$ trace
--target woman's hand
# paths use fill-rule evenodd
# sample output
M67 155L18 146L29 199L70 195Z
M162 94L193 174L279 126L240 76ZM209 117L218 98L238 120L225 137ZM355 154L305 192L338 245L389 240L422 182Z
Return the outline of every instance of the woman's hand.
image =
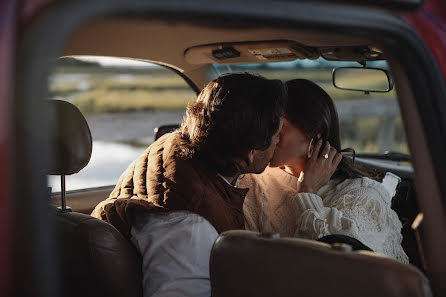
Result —
M326 144L322 153L320 157L318 157L318 153L322 145L322 139L320 139L314 148L312 156L308 160L299 178L298 186L299 188L299 192L316 193L323 185L327 184L331 177L334 173L336 169L342 158L342 156L339 152L338 154L336 149L331 147L329 143Z

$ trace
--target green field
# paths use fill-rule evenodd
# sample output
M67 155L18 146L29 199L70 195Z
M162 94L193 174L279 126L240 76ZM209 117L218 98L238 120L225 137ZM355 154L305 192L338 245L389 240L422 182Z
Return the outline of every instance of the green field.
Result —
M181 77L169 70L163 69L133 69L129 70L100 68L64 67L56 70L54 74L81 74L88 75L88 89L79 89L79 83L70 81L50 84L50 95L64 98L69 97L74 104L78 106L83 113L119 112L141 110L164 110L183 109L191 102L196 99L196 95L189 86ZM280 79L284 81L296 78L304 78L314 81L322 86L334 100L340 100L355 99L364 97L369 98L394 98L395 93L373 93L366 95L362 92L340 90L333 87L331 80L331 71L326 69L320 70L302 70L298 72L294 70L267 70L261 69L252 72L269 78Z
M178 75L170 70L161 68L145 69L126 69L116 68L88 67L76 65L66 65L55 68L54 78L73 75L81 75L83 79L53 79L49 86L51 97L64 99L72 102L85 114L94 114L149 110L174 110L183 109L196 99L196 95L185 81ZM332 73L330 69L291 70L275 69L256 69L251 72L272 79L280 79L284 81L296 78L306 78L318 83L335 101L365 98L383 98L392 99L396 96L394 91L387 93L373 93L366 95L362 92L340 90L333 87L332 82ZM359 151L378 152L377 141L381 119L374 119L363 119L341 124L341 135L344 147L350 146ZM400 118L395 120L395 138L394 149L407 153L407 148ZM368 80L374 80L371 76Z

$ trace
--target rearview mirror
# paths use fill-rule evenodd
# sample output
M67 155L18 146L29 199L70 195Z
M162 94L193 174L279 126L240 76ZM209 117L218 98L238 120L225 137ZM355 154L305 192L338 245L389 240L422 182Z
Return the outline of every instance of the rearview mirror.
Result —
M359 91L370 92L390 92L393 88L393 82L388 72L382 69L376 68L345 67L340 68L335 68L333 72L333 85L339 89Z

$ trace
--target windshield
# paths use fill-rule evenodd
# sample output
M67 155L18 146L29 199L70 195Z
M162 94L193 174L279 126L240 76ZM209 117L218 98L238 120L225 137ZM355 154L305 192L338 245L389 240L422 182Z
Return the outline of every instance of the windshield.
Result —
M341 142L342 148L352 148L358 153L382 153L393 151L408 154L408 149L396 96L395 89L387 93L369 93L337 89L333 86L332 77L333 69L337 67L361 67L357 62L328 61L320 58L315 60L308 59L285 62L253 64L225 65L213 64L211 78L217 77L225 73L246 72L257 74L272 79L279 79L283 81L299 78L308 79L316 83L326 91L334 101L339 115ZM389 70L386 61L367 62L367 67L374 67ZM370 77L358 77L358 79L374 79Z
M67 101L77 106L85 117L91 131L93 140L93 150L89 164L79 173L67 177L67 190L71 190L112 185L116 184L120 176L130 163L135 159L152 143L154 136L154 129L162 125L180 123L184 114L185 107L196 98L195 92L181 76L171 69L151 63L112 57L99 57L77 56L58 59L49 80L50 98ZM49 176L49 184L54 192L60 191L60 176Z

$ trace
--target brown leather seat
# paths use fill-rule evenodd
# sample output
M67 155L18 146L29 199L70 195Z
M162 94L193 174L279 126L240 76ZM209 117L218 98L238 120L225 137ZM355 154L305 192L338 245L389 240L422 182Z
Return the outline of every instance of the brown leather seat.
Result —
M61 279L61 291L64 296L103 296L112 297L117 296L142 297L142 284L141 261L133 246L111 225L88 215L67 211L56 210L55 218L59 256L59 268ZM73 105L65 101L51 100L47 102L50 112L50 127L53 132L52 142L53 158L50 168L49 174L64 176L78 172L88 164L92 150L92 143L91 134L87 122L79 110Z
M92 296L96 297L100 296L109 297L117 296L142 297L142 283L141 262L136 252L129 242L111 225L87 215L73 212L61 212L56 215L56 228L58 235L60 266L61 272L62 296Z
M312 297L347 297L351 296L372 297L409 297L433 296L427 278L415 267L372 252L364 251L350 251L347 245L331 245L309 240L293 238L275 238L269 234L263 235L257 232L243 231L228 231L220 235L214 244L211 254L210 271L213 297L287 296Z

